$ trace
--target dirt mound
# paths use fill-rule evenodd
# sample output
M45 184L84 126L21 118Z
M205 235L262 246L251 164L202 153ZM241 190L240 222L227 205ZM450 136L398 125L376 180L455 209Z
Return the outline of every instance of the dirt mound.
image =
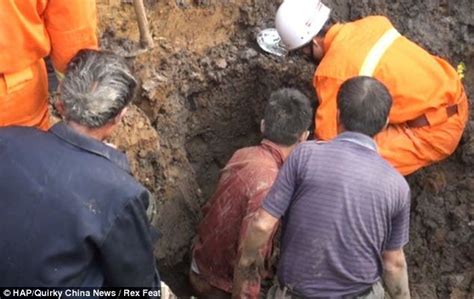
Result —
M217 2L202 6L193 1L146 1L153 34L157 47L130 60L142 83L141 95L114 140L130 157L135 176L155 194L159 212L154 223L164 234L156 251L162 275L174 290L181 294L186 294L186 275L189 265L189 250L200 216L200 207L214 190L219 171L237 148L256 144L260 140L258 126L266 99L270 92L280 87L296 87L314 99L311 78L315 67L296 56L282 61L260 52L253 38L260 28L273 26L273 17L279 1L259 0L234 0ZM472 234L474 223L474 125L472 121L459 149L449 160L421 171L408 178L412 188L413 203L411 221L411 238L407 250L413 298L472 298L474 245ZM336 18L344 21L375 13L388 15L400 31L433 52L449 59L453 65L463 61L468 67L465 82L469 94L474 96L474 19L473 2L469 0L451 1L420 1L408 0L386 1L334 1L325 1L334 9ZM118 6L101 5L102 46L125 54L137 48L138 34L132 6L118 2Z

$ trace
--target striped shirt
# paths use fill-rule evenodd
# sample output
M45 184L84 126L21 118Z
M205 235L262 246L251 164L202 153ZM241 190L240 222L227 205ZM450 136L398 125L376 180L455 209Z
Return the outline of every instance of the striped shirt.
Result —
M383 272L381 255L384 250L401 249L408 241L410 201L410 192L408 184L400 174L378 155L375 145L371 138L362 134L346 131L330 142L306 142L295 149L283 166L276 181L262 205L266 211L277 218L283 217L283 228L280 260L277 273L279 282L304 297L324 297L335 298L360 292L379 280Z

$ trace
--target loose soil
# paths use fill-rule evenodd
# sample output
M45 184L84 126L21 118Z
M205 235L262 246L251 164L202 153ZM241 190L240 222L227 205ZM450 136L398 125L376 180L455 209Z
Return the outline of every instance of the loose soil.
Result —
M147 52L128 59L141 81L140 95L113 140L129 156L135 176L154 194L158 208L154 224L164 234L155 251L158 258L160 271L164 279L179 296L190 295L186 276L189 268L191 243L195 235L195 229L201 217L200 208L215 188L219 172L236 149L259 143L259 122L266 99L271 92L281 87L297 87L310 97L315 98L311 83L315 66L296 56L283 60L268 56L259 50L254 38L259 29L273 26L273 16L280 1L258 0L196 1L148 0L146 4L156 47ZM471 121L455 154L447 160L418 172L408 178L412 191L412 206L410 242L406 249L413 298L473 298L474 217L474 123ZM347 21L371 14L384 14L392 20L401 33L422 45L431 52L446 58L454 65L464 61L467 67L465 85L471 99L474 94L474 4L471 0L395 0L391 1L373 0L327 0L327 4L332 7L337 20ZM138 30L132 5L119 1L103 1L99 5L99 12L102 46L127 56L138 49Z

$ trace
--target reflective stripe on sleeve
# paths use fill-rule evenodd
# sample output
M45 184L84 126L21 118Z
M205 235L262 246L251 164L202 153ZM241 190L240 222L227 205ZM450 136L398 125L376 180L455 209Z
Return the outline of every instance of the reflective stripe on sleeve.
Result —
M400 34L395 28L391 28L391 29L384 33L374 45L369 52L364 61L360 70L359 75L362 76L372 76L381 58L386 51L400 35Z

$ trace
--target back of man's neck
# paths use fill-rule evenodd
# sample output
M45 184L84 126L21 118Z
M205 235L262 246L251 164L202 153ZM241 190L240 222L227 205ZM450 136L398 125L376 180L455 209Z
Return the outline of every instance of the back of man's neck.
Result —
M296 146L297 144L292 145L290 146L277 144L277 146L282 155L283 162L284 161L285 161L292 151Z
M67 121L66 124L75 131L80 134L99 141L103 142L107 137L105 133L105 131L103 127L97 128L90 128L86 126L77 123L73 121Z

